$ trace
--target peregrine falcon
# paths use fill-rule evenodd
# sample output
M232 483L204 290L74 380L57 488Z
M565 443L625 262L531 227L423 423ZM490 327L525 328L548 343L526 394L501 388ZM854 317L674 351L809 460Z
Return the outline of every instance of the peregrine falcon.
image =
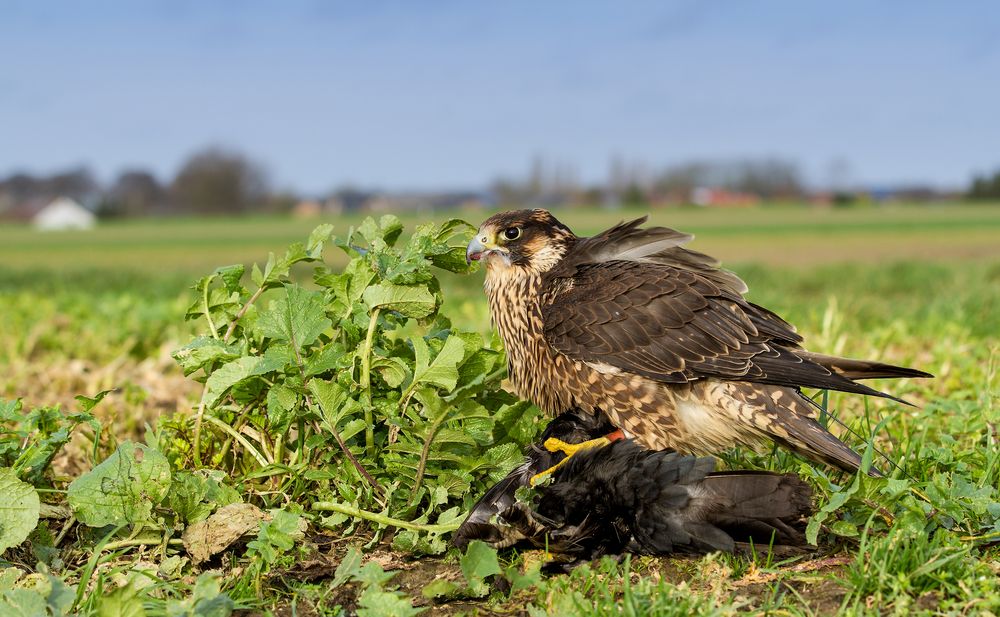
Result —
M642 227L645 217L618 225L592 237L579 237L545 209L507 211L486 219L467 247L467 260L483 262L491 317L506 347L510 382L516 393L553 415L576 408L593 415L602 415L640 445L651 450L671 449L686 454L711 454L735 445L758 449L773 441L811 459L854 473L862 458L818 422L819 408L799 390L808 387L877 396L905 402L856 381L871 378L932 377L927 373L912 369L809 352L801 346L802 338L782 317L745 299L746 284L710 257L683 247L693 236L663 227Z

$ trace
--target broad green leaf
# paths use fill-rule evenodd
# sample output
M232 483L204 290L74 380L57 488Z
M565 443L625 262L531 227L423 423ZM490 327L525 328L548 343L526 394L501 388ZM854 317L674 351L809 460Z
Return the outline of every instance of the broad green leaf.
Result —
M492 482L498 482L510 472L515 467L523 461L523 455L521 451L521 447L513 443L505 443L489 448L481 458L483 464L492 467L487 476Z
M425 341L420 337L411 338L416 358L414 375L410 390L416 384L431 384L449 391L454 389L458 381L459 377L457 366L463 360L465 347L461 338L456 336L449 336L444 345L433 361L429 361L429 350Z
M288 426L292 419L291 411L294 409L298 400L298 395L291 389L286 386L278 384L270 389L267 396L267 408L268 420L271 430L279 432L283 432Z
M334 426L338 425L345 412L345 408L349 405L349 401L355 405L359 405L356 401L350 398L347 390L335 382L314 379L309 382L308 387L321 409L324 420Z
M6 400L0 399L0 420L14 421L19 420L22 418L21 412L23 405L22 399Z
M22 589L18 588L0 593L0 613L5 617L42 617L50 615L46 599L40 594L30 589Z
M362 558L362 554L357 547L351 546L341 561L336 570L332 581L330 585L332 589L338 587L351 580L357 574L360 569Z
M211 374L207 381L202 402L211 407L234 386L251 377L262 375L281 368L285 365L280 357L266 356L245 356L232 361L222 366Z
M310 377L318 375L334 370L346 368L351 365L351 360L350 355L345 352L339 341L335 341L323 346L318 353L315 353L304 360L306 377Z
M75 600L75 590L63 582L61 578L44 572L37 572L22 578L22 572L16 568L7 568L0 571L0 613L3 617L38 616L58 616L67 615Z
M79 403L81 410L85 413L91 412L112 390L104 390L92 397L88 397L83 395L79 395L75 396L75 400Z
M460 565L470 589L475 595L482 596L488 594L489 588L485 583L485 578L502 572L498 562L496 550L478 539L469 544L467 551L460 559Z
M106 460L71 483L67 492L68 501L78 520L91 527L134 524L149 520L152 509L163 500L169 490L171 478L169 463L165 457L156 449L126 441Z
M205 572L200 575L196 581L192 593L179 600L171 599L166 602L166 613L168 617L227 617L232 614L235 604L226 593L221 592L220 581L221 575L217 572Z
M14 470L3 467L0 471L0 493L3 497L0 501L0 554L12 547L20 545L36 527L38 523L40 507L40 502L38 494L33 486L18 479Z
M377 308L397 312L407 317L422 318L433 314L437 307L437 301L435 297L426 287L385 284L379 284L368 287L363 293L363 300L370 310Z
M858 490L860 486L861 471L857 473L851 485L840 491L833 493L827 503L817 511L809 521L806 528L806 540L811 544L815 545L818 539L818 535L822 524L826 519L846 504L850 499Z
M421 594L426 598L430 600L455 597L461 590L460 586L446 579L435 579L421 590Z
M429 258L432 264L437 267L450 272L461 273L470 271L474 267L475 261L471 264L467 261L466 252L466 248L464 247L453 247L441 254L433 255Z
M264 284L264 275L258 264L254 263L251 270L251 281L258 287L262 287Z
M492 372L497 368L502 358L502 354L491 349L479 349L468 357L459 368L459 387L468 388L482 385L490 377Z
M245 267L242 263L218 268L214 271L213 275L218 276L222 279L224 287L229 293L243 291L241 284L242 278L245 272Z
M412 601L407 597L394 592L383 591L376 587L370 587L361 594L359 600L358 617L412 617L423 612L426 608L416 608L412 606Z
M185 375L189 375L211 363L222 362L228 362L241 356L238 344L225 344L221 340L208 336L199 336L186 345L174 351L172 356L182 369Z
M321 293L308 291L297 285L285 285L283 295L270 303L268 310L260 313L256 325L259 335L288 343L299 350L312 344L322 332L331 327L332 323L326 316L324 299Z
M135 584L129 584L101 597L97 600L96 613L98 617L145 617L146 614L141 595L141 591Z
M358 569L353 578L356 581L367 587L381 588L386 583L396 576L396 571L385 571L376 561L369 561Z
M411 376L410 368L403 359L396 357L375 357L371 363L371 369L378 372L382 378L390 388L397 388Z
M836 535L844 537L856 537L860 534L858 525L848 522L849 521L838 520L830 525L830 531Z
M459 241L467 241L477 229L475 226L461 219L454 218L446 221L438 226L435 241L442 243L446 243L454 237L459 236Z
M457 505L439 514L435 524L444 526L453 525L456 529L464 518L465 514Z
M9 566L7 567L0 567L0 592L7 591L14 588L15 584L24 574L24 572L18 568Z
M299 532L300 515L282 510L273 510L271 520L262 523L256 539L249 542L247 546L251 553L261 558L268 564L273 564L279 556L293 548L297 537L302 536Z
M357 229L360 234L370 246L376 245L379 240L387 246L393 246L403 230L402 222L394 214L383 215L377 222L373 217L366 218Z
M320 259L324 244L329 240L333 232L334 227L332 224L326 223L317 226L311 233L306 244L306 253L313 259Z
M198 470L194 472L182 471L174 472L167 499L171 510L185 523L189 524L206 519L216 509L229 504L241 502L241 497L237 491L224 483L225 474L217 470Z

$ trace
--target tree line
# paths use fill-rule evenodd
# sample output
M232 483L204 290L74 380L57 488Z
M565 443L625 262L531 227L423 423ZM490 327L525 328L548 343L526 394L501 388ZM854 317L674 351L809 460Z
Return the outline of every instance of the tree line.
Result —
M85 167L42 176L18 172L0 180L0 217L19 208L40 206L60 196L73 198L105 217L138 217L156 215L229 215L290 211L299 200L294 194L273 191L265 165L237 151L214 147L192 153L169 182L162 182L147 169L125 169L108 185L102 185ZM654 170L644 164L612 159L606 182L588 185L580 182L573 166L535 158L525 177L499 179L490 186L488 203L507 205L600 205L617 204L650 205L691 203L693 192L703 186L734 191L734 198L744 195L767 201L802 201L811 196L795 163L778 159L756 159L691 162ZM1000 200L1000 172L975 176L964 194L968 200ZM343 188L328 195L344 209L362 209L376 197L394 194ZM854 194L834 192L834 201L847 203ZM438 200L434 203L462 203L467 199ZM911 193L899 193L907 199L924 199ZM401 209L411 201L396 199ZM940 193L928 188L931 199Z
M172 180L164 183L146 169L124 169L109 185L103 186L87 168L78 168L46 176L16 173L0 180L0 210L16 208L23 204L47 202L61 196L70 197L88 206L104 217L134 217L173 214L237 214L288 210L295 202L294 197L272 192L265 166L239 152L218 148L208 148L195 153L184 162Z

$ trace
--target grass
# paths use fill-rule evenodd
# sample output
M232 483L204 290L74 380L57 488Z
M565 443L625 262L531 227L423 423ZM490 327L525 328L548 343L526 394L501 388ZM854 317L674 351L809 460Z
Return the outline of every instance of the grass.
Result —
M215 584L239 605L256 610L327 614L411 601L436 613L621 614L982 614L999 612L1000 444L997 438L1000 348L1000 207L943 205L934 207L834 210L774 208L729 211L684 209L654 212L652 221L698 234L693 247L721 258L749 282L752 298L796 323L811 349L914 366L933 372L937 379L876 384L917 404L914 408L832 393L829 408L857 434L844 437L859 448L869 442L901 465L888 482L848 477L806 464L787 453L724 453L727 464L798 472L815 485L818 505L837 504L823 521L818 552L790 558L756 553L700 558L632 559L622 563L600 562L561 577L532 575L532 555L501 555L515 589L430 603L420 592L436 578L462 579L456 556L415 560L375 542L367 551L392 578L359 571L333 586L349 537L321 534L308 540L317 550L306 560L276 560L269 568L237 571L218 579L196 579L189 564L165 572L164 560L185 554L161 536L151 547L123 546L95 560L86 608L98 607L96 588L127 603L121 582L152 566L159 591L144 602L151 615L167 609L170 602L213 602ZM79 404L72 397L117 387L97 409L114 440L142 440L174 416L192 413L202 386L184 377L168 354L196 331L182 316L194 297L188 287L197 277L225 264L258 261L307 235L317 221L253 219L119 223L84 233L39 233L17 228L0 228L0 399L24 398L26 406ZM441 275L448 315L462 328L490 332L480 276ZM63 570L48 568L75 585L86 570L82 549L95 539L66 537L56 555ZM636 213L592 210L556 213L580 233L591 233ZM80 435L54 463L57 476L68 480L89 464ZM16 563L26 571L36 571L35 561L52 564L52 555L18 555ZM362 524L352 528L364 539L378 539ZM335 221L338 234L360 219ZM63 530L54 524L43 531L57 537ZM462 213L477 223L482 213ZM409 230L417 217L403 220Z

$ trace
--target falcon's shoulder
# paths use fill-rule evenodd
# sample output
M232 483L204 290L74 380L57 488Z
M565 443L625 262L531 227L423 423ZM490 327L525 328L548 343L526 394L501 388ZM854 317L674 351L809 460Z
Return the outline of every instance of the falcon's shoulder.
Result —
M753 357L772 351L767 342L777 338L791 346L800 339L791 327L769 312L759 312L734 289L728 289L699 272L662 263L615 259L610 261L577 264L546 277L542 287L544 336L551 346L575 359L614 367L666 382L683 382L709 375L737 378L753 373Z
M776 314L745 299L746 284L734 274L720 268L714 258L682 247L692 236L662 227L642 228L643 218L617 226L593 237L578 239L557 264L543 274L538 290L545 341L555 349L602 372L620 370L667 383L682 383L705 378L714 378L799 387L812 387L894 398L855 381L835 370L839 360L805 352L800 346L802 339L791 325ZM882 365L892 376L925 376L921 372Z

